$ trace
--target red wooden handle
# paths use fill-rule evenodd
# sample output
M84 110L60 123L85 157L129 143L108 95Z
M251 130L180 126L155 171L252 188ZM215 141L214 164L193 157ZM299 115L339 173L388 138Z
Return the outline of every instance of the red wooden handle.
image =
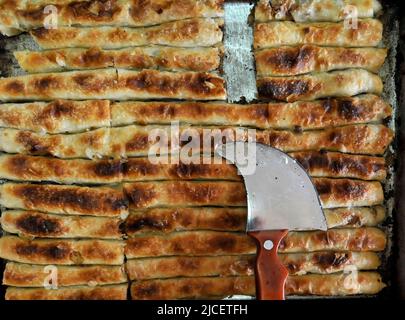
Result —
M285 296L284 292L285 284L288 274L287 270L280 260L277 254L278 248L281 241L287 234L289 230L283 230L279 231L267 231L249 232L248 234L258 241L258 251L256 265L256 283L257 299L262 300L284 300Z

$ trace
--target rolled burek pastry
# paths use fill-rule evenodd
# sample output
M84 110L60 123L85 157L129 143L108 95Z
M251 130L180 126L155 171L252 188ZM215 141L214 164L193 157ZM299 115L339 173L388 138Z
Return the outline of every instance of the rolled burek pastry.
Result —
M127 278L124 266L120 265L113 266L105 265L68 266L49 266L25 264L13 262L8 262L6 265L3 278L3 284L8 286L19 287L43 287L50 275L56 278L58 287L77 286L98 286L105 285L127 283Z
M254 49L260 49L284 46L293 46L306 44L311 45L338 47L375 47L379 45L382 39L383 27L382 23L378 20L374 19L361 19L348 24L347 22L329 23L331 22L305 23L298 23L290 21L278 21L263 23L257 23L254 28Z
M322 73L298 76L290 77L263 77L257 79L257 83L258 93L261 98L281 101L292 102L303 100L309 101L329 97L338 97L353 96L365 93L370 93L380 95L383 89L383 83L380 77L368 71L359 69L351 69L342 71L335 71L328 73Z
M37 101L41 100L66 99L80 100L93 99L126 100L157 99L226 100L226 90L223 78L213 73L191 72L179 72L175 73L148 69L139 71L108 68L99 70L74 71L59 73L44 73L5 78L0 78L0 101L26 101L30 100Z
M137 281L151 279L161 279L182 277L235 276L249 276L254 275L254 271L256 258L255 255L242 255L240 256L179 256L152 258L131 259L126 262L126 267L130 280ZM357 270L375 270L380 266L381 262L379 256L373 252L349 252L325 251L313 253L279 254L281 261L286 267L291 275L320 274L331 274L344 271Z
M255 280L254 276L245 276L241 277L204 277L160 279L133 282L131 286L131 299L136 300L176 299L207 298L221 298L234 295L238 295L255 296ZM379 274L375 272L360 272L356 273L343 273L331 275L318 275L288 276L286 283L285 290L287 296L302 295L333 296L362 295L373 295L379 293L385 286Z
M258 77L269 76L292 76L309 73L315 73L354 68L364 69L374 73L377 73L384 63L387 55L387 49L381 48L353 48L331 47L323 47L311 45L302 45L294 47L287 46L265 49L255 52L256 68Z
M372 18L378 15L381 11L382 7L378 0L346 0L342 1L326 0L311 0L303 2L296 0L261 0L256 4L255 11L255 20L258 22L264 22L276 20L289 20L297 22L311 22L320 21L335 22L357 18Z
M121 284L119 285L93 286L76 286L62 287L57 289L51 290L44 288L28 288L8 287L6 290L5 299L8 300L127 300L127 296L128 284Z
M124 241L110 240L81 240L47 239L30 240L21 238L14 236L3 236L0 240L0 257L7 260L23 263L46 265L119 265L123 264L124 258Z
M159 24L171 21L202 17L209 18L223 17L224 13L223 0L205 0L201 1L187 0L180 2L173 1L168 5L164 5L158 0L154 0L146 2L137 0L132 2L124 1L115 1L111 3L99 2L75 1L59 1L51 7L49 1L37 1L17 2L3 1L0 5L1 11L5 14L0 16L0 29L3 34L10 36L32 29L43 27L45 22L52 23L53 14L57 9L57 22L58 26L70 26L72 25L84 27L109 26L123 26L140 27Z
M221 64L222 54L222 48L208 48L204 47L196 48L174 48L154 46L147 47L137 47L112 50L106 50L95 47L87 49L79 48L71 48L40 51L15 51L14 55L21 68L30 73L42 73L104 68L108 68L113 67L127 69L160 69L170 71L192 71L207 72L217 70Z
M100 216L120 218L125 219L128 214L128 202L124 194L121 189L110 187L99 187L95 188L74 186L47 184L9 183L5 183L0 186L0 203L4 208L17 209L34 210L58 214Z
M199 18L169 22L164 24L142 28L112 27L91 27L87 28L73 27L60 27L53 29L40 28L32 31L30 33L36 43L43 49L72 48L79 47L84 48L99 47L105 49L116 49L141 46L153 45L157 45L177 47L211 47L221 43L223 36L222 28L223 26L223 19Z

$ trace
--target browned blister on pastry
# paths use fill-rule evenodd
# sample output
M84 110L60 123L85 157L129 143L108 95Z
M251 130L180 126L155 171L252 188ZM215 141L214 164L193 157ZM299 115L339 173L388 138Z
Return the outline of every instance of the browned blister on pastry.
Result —
M383 230L375 228L360 228L358 229L333 229L326 231L293 232L290 232L281 242L279 250L282 253L286 253L309 252L331 250L354 251L372 251L377 252L382 251L386 248L387 238Z
M213 73L189 72L180 72L174 73L155 70L149 70L135 71L109 68L100 70L74 71L59 73L46 73L26 75L0 79L0 101L18 101L64 99L82 100L87 99L105 99L116 100L165 99L224 100L226 96L225 84L223 78Z
M110 102L105 100L77 101L58 100L48 103L41 102L18 104L2 104L0 108L0 127L13 128L21 130L28 130L43 133L51 133L78 132L94 128L110 126Z
M255 49L284 46L292 46L304 44L309 44L323 46L350 47L373 47L378 46L382 39L383 25L379 20L373 19L359 19L356 26L352 26L348 27L345 22L333 23L328 22L308 23L297 23L289 21L261 23L256 24L254 30L254 45Z
M375 73L379 71L383 64L387 55L387 49L379 48L350 48L328 47L322 47L310 45L304 45L295 47L282 47L266 49L255 52L256 67L258 76L291 76L315 72L325 72L335 70L342 70L352 68L360 68L368 70Z
M205 72L217 70L220 65L223 51L219 48L191 48L187 49L152 46L150 47L139 47L127 48L116 50L106 50L95 47L87 49L78 48L74 48L40 51L21 51L13 52L21 68L30 73L58 72L69 70L94 69L114 67L128 69L161 69L171 71L196 71Z
M31 35L42 49L70 48L74 47L89 48L96 46L105 49L116 49L141 46L153 45L157 45L177 47L211 47L221 43L223 36L222 28L223 24L223 19L201 18L190 19L170 22L155 26L143 28L113 27L92 27L88 28L68 27L59 27L56 29L51 29L41 28L31 31Z
M328 73L320 73L290 77L266 77L258 78L257 83L258 93L261 98L282 101L293 102L301 100L307 100L309 101L329 97L340 97L353 96L365 93L369 93L381 95L383 88L383 82L379 76L362 69L349 69L341 71L335 71Z
M167 256L212 256L233 255L254 254L256 251L256 245L253 239L244 234L225 232L201 231L192 231L188 232L180 232L168 234L156 235L150 234L129 239L126 244L125 254L128 259L137 258Z
M5 298L7 300L127 300L127 296L128 284L123 284L119 285L98 286L94 287L88 286L74 286L56 289L57 290L49 290L45 288L23 288L7 287Z
M81 285L90 286L114 284L127 283L127 277L123 266L110 266L106 265L84 266L56 266L48 267L44 266L18 263L12 262L7 262L3 278L3 284L6 285L16 287L42 287L51 274L57 278L57 283L60 287Z
M89 265L95 264L96 265L102 264L109 265L121 265L124 261L124 247L125 243L123 241L107 240L70 240L48 239L30 240L24 239L14 236L3 236L0 240L0 255L3 259L17 262L47 265L49 264L64 265L76 265L80 264Z
M59 214L82 215L121 217L125 218L128 213L128 203L123 192L121 190L108 187L100 187L96 188L71 186L36 184L24 184L6 183L0 186L0 204L7 208L33 210Z
M288 103L267 103L242 105L213 102L209 103L189 102L145 102L137 101L113 103L111 107L112 125L117 126L137 124L169 124L173 121L201 126L206 125L255 127L262 129L294 129L298 127L302 129L314 129L353 124L370 123L379 123L392 115L392 107L378 96L369 95L354 97L348 97L336 99L331 98L319 101Z
M159 208L133 211L125 221L125 233L130 237L140 234L150 232L166 233L178 231L189 230L240 231L246 230L246 208L190 208Z
M123 235L119 228L123 220L117 218L84 216L76 217L78 216L57 215L32 211L10 210L3 212L0 219L2 228L5 231L12 234L16 234L22 237L55 238L90 238L113 239L122 239Z

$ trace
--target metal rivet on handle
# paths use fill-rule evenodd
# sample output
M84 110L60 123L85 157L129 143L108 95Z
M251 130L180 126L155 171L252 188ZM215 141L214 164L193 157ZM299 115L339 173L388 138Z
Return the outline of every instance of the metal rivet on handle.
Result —
M271 250L274 246L273 242L270 240L266 240L264 243L264 248L267 250Z

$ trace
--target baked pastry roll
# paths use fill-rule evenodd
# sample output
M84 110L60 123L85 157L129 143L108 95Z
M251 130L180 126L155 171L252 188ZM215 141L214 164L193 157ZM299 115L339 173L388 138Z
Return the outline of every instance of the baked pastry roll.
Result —
M129 69L161 69L171 71L194 71L205 72L217 70L221 64L222 52L221 48L191 48L187 49L152 46L153 47L141 47L127 48L116 50L105 50L98 48L93 48L87 49L75 48L41 51L21 51L13 52L21 68L30 73L58 72L62 71L73 70L107 68L111 67Z
M246 206L246 191L243 182L219 181L208 181L204 182L194 181L160 181L158 182L141 182L124 184L124 191L129 200L129 205L131 209L139 209L161 207L169 207L214 206L237 207ZM384 193L380 182L373 182L345 179L314 178L313 181L315 186L318 191L323 208L327 209L331 208L368 206L382 204L384 200Z
M255 11L255 20L259 22L264 22L274 20L291 20L297 22L322 21L340 21L352 18L371 18L379 14L382 8L378 0L346 0L342 1L326 0L311 0L303 2L296 0L261 0L256 4Z
M69 286L84 285L95 286L113 284L127 283L127 277L123 266L95 265L97 266L53 266L56 268L54 272L57 277L57 285L61 287ZM18 287L42 287L51 273L49 269L45 269L45 266L25 264L9 262L6 265L3 277L3 285Z
M224 15L223 4L223 0L204 0L200 1L190 0L174 1L172 0L163 2L158 0L146 1L139 0L127 1L118 0L108 1L59 1L53 4L58 11L58 26L65 26L76 25L84 27L97 26L129 26L136 27L154 25L175 20L179 20L198 17L221 17ZM8 1L4 1L0 5L1 10L7 10L0 18L0 29L2 33L10 36L15 35L23 31L35 28L42 27L49 14L45 9L52 1L20 1L17 3Z
M328 73L322 73L290 77L268 77L258 78L257 83L258 93L261 98L277 100L281 101L294 102L300 100L314 100L329 97L338 97L353 96L364 93L382 94L383 86L383 82L379 76L365 70L357 69L350 69L342 71L335 71Z
M0 204L7 208L33 210L58 214L81 215L120 217L124 219L128 214L128 203L122 191L109 187L99 187L95 188L71 186L36 184L27 184L5 183L0 186Z
M108 265L121 265L124 261L124 241L102 240L61 240L55 239L51 240L47 239L31 240L24 239L14 236L3 236L0 240L0 257L7 260L24 263L28 263L46 265L52 264L63 265L75 265L82 264L86 265L93 264L97 265L101 264Z
M362 19L357 21L357 26L348 27L345 22L333 23L324 22L314 23L298 23L289 21L260 23L256 24L254 30L254 48L259 49L283 46L292 46L305 44L309 44L322 46L345 47L373 47L378 46L382 39L383 25L379 20L373 19Z
M136 281L131 284L131 296L133 300L149 299L154 300L164 299L221 298L234 295L238 295L255 296L255 280L253 276L246 276L242 277L205 277L183 278L164 279L141 281ZM376 294L382 290L385 286L379 274L374 272L361 272L354 274L318 275L288 276L285 288L286 294L291 296L300 295L335 296L356 295L371 295Z
M376 206L372 207L358 207L340 208L325 210L324 211L328 226L329 229L336 228L348 228L369 227L373 227L378 225L384 221L386 217L386 209L382 206Z
M190 208L158 208L135 211L132 212L125 221L125 234L130 237L149 232L161 232L168 233L177 231L192 230L236 231L242 231L246 230L246 221L247 215L246 208Z
M199 257L185 256L154 258L131 259L126 262L126 267L128 274L130 280L163 279L168 278L186 277L227 276L249 276L254 275L255 262L256 258L255 255L243 255L241 256L203 256ZM299 254L280 254L279 257L288 270L291 275L318 274L327 274L336 273L351 269L362 270L373 270L378 268L381 263L379 256L373 252L342 252L326 251L322 252Z
M143 28L111 27L79 28L75 27L59 27L56 29L39 28L30 32L35 42L43 49L72 48L79 47L84 48L99 47L105 49L117 49L131 47L154 45L170 46L175 47L211 47L221 43L223 36L222 28L224 23L223 19L199 18L194 19L183 20L165 23L160 25Z
M125 254L127 259L168 256L202 256L247 255L256 253L256 245L255 241L244 233L201 231L192 231L188 232L178 232L158 235L150 234L129 239L126 242Z
M43 288L23 288L7 287L5 298L7 300L127 300L127 296L128 284L123 284L121 285L95 286L96 287L88 286L74 286L56 289L57 290L50 290Z
M51 133L78 132L94 128L105 127L110 126L110 121L111 117L110 110L110 102L106 100L74 101L61 100L57 100L48 103L42 102L27 103L19 104L13 103L0 105L0 126L2 127L33 131L41 133Z
M377 73L384 63L387 55L387 49L379 48L352 48L330 47L324 47L309 45L303 45L295 47L282 47L266 49L255 52L256 68L258 77L269 76L293 76L308 73L323 72L353 68L358 68L365 69L372 72Z
M283 103L267 103L242 105L212 102L208 103L190 102L145 102L137 101L113 103L111 109L112 126L153 123L158 124L169 124L174 121L196 125L243 126L264 129L294 129L298 127L304 129L312 129L363 123L379 122L392 115L392 109L382 98L372 95L364 95L356 97L348 97L307 102Z
M6 232L28 238L36 237L41 238L89 238L112 239L122 239L123 237L120 227L122 220L118 218L100 217L82 216L78 217L74 216L57 215L33 211L10 210L3 211L0 219L2 228Z
M279 253L290 253L309 252L331 250L354 251L370 251L377 252L386 250L387 237L383 230L376 228L361 228L357 229L333 229L326 231L289 232L280 244Z
M46 100L59 99L73 99L77 100L94 99L128 100L133 99L170 99L221 100L226 98L226 91L224 81L220 76L208 73L184 72L173 73L154 70L135 71L111 69L80 71L57 73L34 74L0 79L0 100L7 101Z

